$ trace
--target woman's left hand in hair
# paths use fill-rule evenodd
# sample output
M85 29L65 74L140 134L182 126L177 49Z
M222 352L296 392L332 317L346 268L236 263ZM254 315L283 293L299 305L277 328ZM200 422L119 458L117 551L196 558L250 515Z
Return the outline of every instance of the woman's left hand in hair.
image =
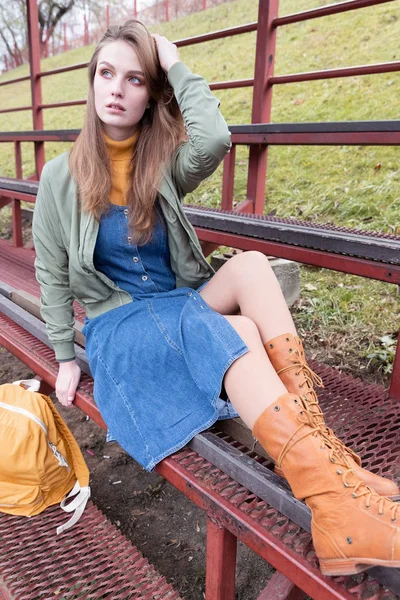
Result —
M167 74L172 65L179 61L179 53L177 48L175 44L171 43L167 38L158 34L152 34L155 41L159 59L162 68Z

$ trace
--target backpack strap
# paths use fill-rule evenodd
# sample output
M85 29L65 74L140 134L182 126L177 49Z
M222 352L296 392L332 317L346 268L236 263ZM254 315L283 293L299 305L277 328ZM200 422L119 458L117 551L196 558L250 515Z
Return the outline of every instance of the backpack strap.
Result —
M42 395L42 397L47 403L53 415L58 430L64 441L68 445L69 453L69 458L72 462L72 466L77 480L73 488L65 499L61 501L60 507L66 512L74 512L71 518L63 525L57 528L57 535L71 527L79 520L85 508L90 495L89 478L89 472L79 446L76 440L66 424L48 396ZM73 496L77 496L68 504L65 502Z
M76 440L49 397L44 395L41 396L46 402L52 413L57 426L57 428L68 447L70 452L70 457L75 474L81 488L87 487L89 484L89 471L86 464L79 446Z
M28 379L26 380L21 380L15 381L14 380L13 385L18 385L24 388L29 391L36 392L38 392L40 388L41 383L39 380L33 379Z
M74 512L71 518L64 524L58 527L56 533L60 534L74 525L79 520L83 513L90 495L90 486L81 487L78 480L74 487L67 496L66 498L61 501L60 506L66 513ZM73 496L76 496L68 505L67 500Z

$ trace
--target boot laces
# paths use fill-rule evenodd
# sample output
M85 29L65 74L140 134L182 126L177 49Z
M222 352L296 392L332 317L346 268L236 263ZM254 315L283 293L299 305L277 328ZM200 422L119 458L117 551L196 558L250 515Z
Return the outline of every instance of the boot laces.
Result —
M321 377L316 374L309 366L306 362L300 362L300 363L295 363L297 367L297 364L301 365L301 370L306 380L308 387L311 388L315 385L318 387L323 388L324 386Z
M350 449L341 440L337 438L333 430L326 425L324 416L318 401L317 395L314 389L313 385L324 388L322 380L309 366L305 360L303 360L298 350L295 350L297 360L291 360L292 364L279 371L278 374L286 371L290 369L296 368L296 376L303 375L305 379L298 385L301 389L305 384L308 390L303 396L310 410L315 425L324 429L324 432L336 446L338 450L342 453L344 457L349 456L358 463L359 457Z
M341 451L339 446L329 434L330 430L325 425L321 425L316 422L315 416L311 411L308 404L304 399L300 397L300 401L302 409L298 416L298 420L301 424L296 430L283 447L276 463L279 467L291 446L292 439L307 425L307 429L303 432L301 436L296 439L294 443L298 443L303 439L311 435L318 438L321 443L321 449L329 448L329 458L331 462L344 466L346 470L351 470L350 466L345 455Z
M285 372L289 370L296 369L295 375L298 376L301 374L304 376L304 380L298 387L303 388L305 384L309 390L305 393L307 394L310 393L317 397L313 388L314 384L318 387L323 388L324 386L321 377L316 374L309 366L306 361L301 358L298 351L294 352L297 356L297 360L291 360L291 364L277 371L278 375Z
M355 475L346 455L342 450L339 444L343 444L333 435L333 439L330 434L331 430L325 426L320 426L316 425L314 415L310 410L306 402L303 401L304 410L299 414L299 421L304 424L309 425L312 429L307 432L302 438L308 435L312 435L319 438L321 442L321 449L329 448L329 461L345 468L344 472L339 469L336 472L342 476L343 485L347 488L354 487L352 494L353 498L358 498L365 497L366 509L371 508L372 504L378 504L378 514L383 517L385 510L389 509L391 516L391 521L395 522L400 514L400 503L395 503L389 499L378 494L368 486L361 480L354 483L348 480L348 476L351 472L354 481Z
M365 497L365 504L367 509L371 508L372 504L378 504L378 515L383 516L386 509L389 509L391 516L391 521L395 522L399 513L400 508L400 504L396 503L385 497L379 495L361 481L359 481L354 485L353 483L349 483L346 479L347 473L353 472L349 469L343 473L342 479L346 487L355 487L352 496L355 498Z
M303 402L313 426L317 428L318 433L322 438L324 445L330 449L330 457L331 462L337 462L349 469L353 468L348 458L350 458L357 461L358 458L356 454L344 444L326 424L317 399L313 402L309 402L303 397ZM312 411L313 407L318 408L318 412ZM320 415L321 419L317 419Z
M322 380L309 366L302 358L298 350L296 350L295 353L297 360L291 360L291 364L278 371L278 375L280 375L286 371L296 369L295 374L297 376L303 375L303 379L299 384L299 388L306 387L307 391L305 391L304 397L311 409L312 414L315 416L316 424L319 425L324 423L324 418L320 407L318 401L317 395L314 389L314 385L323 388L324 386Z

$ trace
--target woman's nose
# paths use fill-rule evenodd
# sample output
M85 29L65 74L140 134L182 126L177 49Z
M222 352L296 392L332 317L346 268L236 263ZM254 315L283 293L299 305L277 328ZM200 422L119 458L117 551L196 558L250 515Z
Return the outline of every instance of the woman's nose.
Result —
M116 81L115 80L112 92L112 95L115 97L122 97L123 95L123 91L121 83L122 82Z

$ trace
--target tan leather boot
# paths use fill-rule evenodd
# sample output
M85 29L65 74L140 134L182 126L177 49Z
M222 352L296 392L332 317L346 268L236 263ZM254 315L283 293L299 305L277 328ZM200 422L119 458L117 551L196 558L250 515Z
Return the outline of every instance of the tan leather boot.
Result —
M343 453L347 460L348 464L356 476L379 494L396 500L400 492L395 482L377 475L362 468L360 457L343 443L326 424L313 384L323 388L322 381L318 375L311 370L306 361L303 346L300 338L291 334L284 334L271 340L265 344L265 349L274 368L288 391L302 397L307 404L316 425L320 425L324 428L324 432ZM275 468L278 475L285 476L281 469Z
M253 434L278 466L282 468L295 496L299 499L305 498L306 503L312 512L312 534L315 550L320 562L321 571L325 575L347 575L361 572L372 566L400 567L400 506L377 494L356 477L343 458L323 426L318 426L306 402L295 394L285 394L263 412L255 422Z

